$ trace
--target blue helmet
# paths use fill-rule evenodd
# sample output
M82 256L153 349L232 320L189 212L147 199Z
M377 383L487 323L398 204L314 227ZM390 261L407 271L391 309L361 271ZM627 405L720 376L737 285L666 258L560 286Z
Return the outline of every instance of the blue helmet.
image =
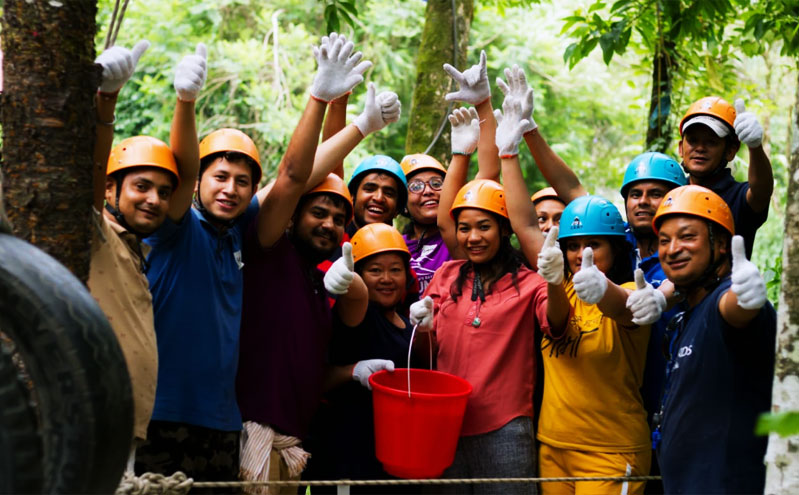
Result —
M646 180L655 180L667 182L675 187L686 185L688 182L679 163L667 155L657 152L646 152L635 157L629 164L626 170L620 191L623 197L626 199L629 188L635 182Z
M407 180L402 168L398 162L392 158L384 155L375 155L365 159L356 167L353 173L348 184L348 188L354 200L355 199L358 187L364 176L370 173L377 172L383 172L392 176L397 179L398 192L397 213L403 211L407 203L408 192L407 191Z
M568 204L561 214L559 239L581 236L625 236L625 227L621 215L616 207L609 201L601 197L593 195L580 196Z

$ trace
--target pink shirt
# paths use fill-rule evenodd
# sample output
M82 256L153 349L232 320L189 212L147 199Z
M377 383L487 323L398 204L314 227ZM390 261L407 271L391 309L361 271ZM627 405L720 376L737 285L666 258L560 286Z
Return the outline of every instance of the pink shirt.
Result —
M437 361L439 370L464 378L472 384L473 391L467 404L461 435L466 436L490 432L498 429L514 418L522 416L533 417L533 392L536 370L534 336L535 331L550 332L546 316L547 289L545 280L535 272L523 266L519 269L517 279L518 290L513 284L511 274L506 274L494 284L484 303L471 300L473 280L470 275L463 285L462 294L455 302L450 295L450 286L456 279L464 260L446 262L436 273L425 293L434 299L434 324L438 345ZM480 326L474 326L475 318L479 318Z

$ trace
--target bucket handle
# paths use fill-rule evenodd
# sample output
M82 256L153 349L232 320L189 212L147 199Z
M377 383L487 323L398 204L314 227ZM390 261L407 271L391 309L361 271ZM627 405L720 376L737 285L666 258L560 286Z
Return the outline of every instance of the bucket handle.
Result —
M413 328L410 340L407 361L407 369L408 397L411 398L410 365L411 355L413 342L416 332L418 324L413 326ZM427 332L429 341L429 368L432 372L432 347L433 349L431 332Z

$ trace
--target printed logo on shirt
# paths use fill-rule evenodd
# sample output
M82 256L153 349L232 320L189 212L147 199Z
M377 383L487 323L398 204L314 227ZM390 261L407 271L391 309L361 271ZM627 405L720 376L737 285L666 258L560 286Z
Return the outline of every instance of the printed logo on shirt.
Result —
M562 355L567 355L570 357L577 357L578 349L584 335L590 334L598 331L599 327L586 331L580 331L576 337L572 335L568 335L554 342L548 335L544 335L542 339L542 354L547 349L549 349L549 357L553 357L558 358Z
M437 246L433 244L429 244L431 245L426 245L422 248L419 259L420 260L424 259L434 252Z
M681 357L679 358L690 356L692 353L692 345L687 345L689 346L682 346L678 352L678 357Z
M243 268L244 264L242 261L242 255L240 250L233 253L235 261L236 261L238 269L240 270Z

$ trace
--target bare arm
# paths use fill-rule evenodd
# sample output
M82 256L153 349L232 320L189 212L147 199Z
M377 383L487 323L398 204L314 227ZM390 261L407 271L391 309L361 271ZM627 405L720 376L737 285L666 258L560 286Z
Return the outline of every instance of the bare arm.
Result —
M345 94L329 103L329 110L323 126L322 137L322 141L325 142L340 131L346 127L346 113L349 94ZM344 165L342 160L336 166L333 172L343 179L344 177Z
M518 238L522 251L534 270L537 270L538 255L544 242L544 238L539 229L533 203L529 199L530 195L521 172L518 155L507 158L501 158L502 175L504 179L504 187L506 195L506 204L512 228Z
M746 198L748 203L753 210L759 213L768 207L773 191L774 178L770 161L762 146L758 146L753 148L749 148L749 166L748 177L749 187Z
M547 283L547 316L550 326L551 335L562 335L567 323L572 310L562 283L558 284Z
M608 281L608 286L606 291L602 298L597 305L604 315L616 321L620 326L627 327L636 327L637 325L632 322L633 314L626 306L627 299L631 291L620 286L609 280Z
M314 98L309 98L302 116L292 136L287 150L281 161L274 186L264 200L257 218L257 233L259 244L263 247L271 247L284 232L300 198L304 192L312 169L323 118L327 104Z
M480 125L480 138L478 148L478 172L476 176L477 179L487 179L499 182L500 178L500 167L499 152L495 142L497 123L494 114L490 98L489 98L475 106L479 117Z
M538 128L524 135L524 139L528 146L539 169L547 181L556 191L559 197L564 200L567 204L576 198L587 194L576 175L550 147L541 134Z
M350 327L354 327L361 323L366 313L369 301L367 288L360 276L356 273L350 286L347 293L338 296L334 309L337 313L340 320L346 325Z
M470 157L469 155L453 154L444 182L439 199L438 218L437 223L442 237L453 259L465 259L465 255L460 249L457 242L456 233L456 226L454 221L450 215L450 209L459 190L466 182Z
M177 99L170 132L170 146L175 157L180 175L180 183L171 198L168 215L171 220L176 221L182 219L186 212L190 208L200 165L199 152L199 145L195 120L195 101L184 101Z
M96 113L97 122L95 127L96 131L96 140L94 150L93 185L93 206L98 211L102 211L104 203L107 164L113 142L114 130L114 115L118 92L110 94L98 92L95 98L97 108Z

